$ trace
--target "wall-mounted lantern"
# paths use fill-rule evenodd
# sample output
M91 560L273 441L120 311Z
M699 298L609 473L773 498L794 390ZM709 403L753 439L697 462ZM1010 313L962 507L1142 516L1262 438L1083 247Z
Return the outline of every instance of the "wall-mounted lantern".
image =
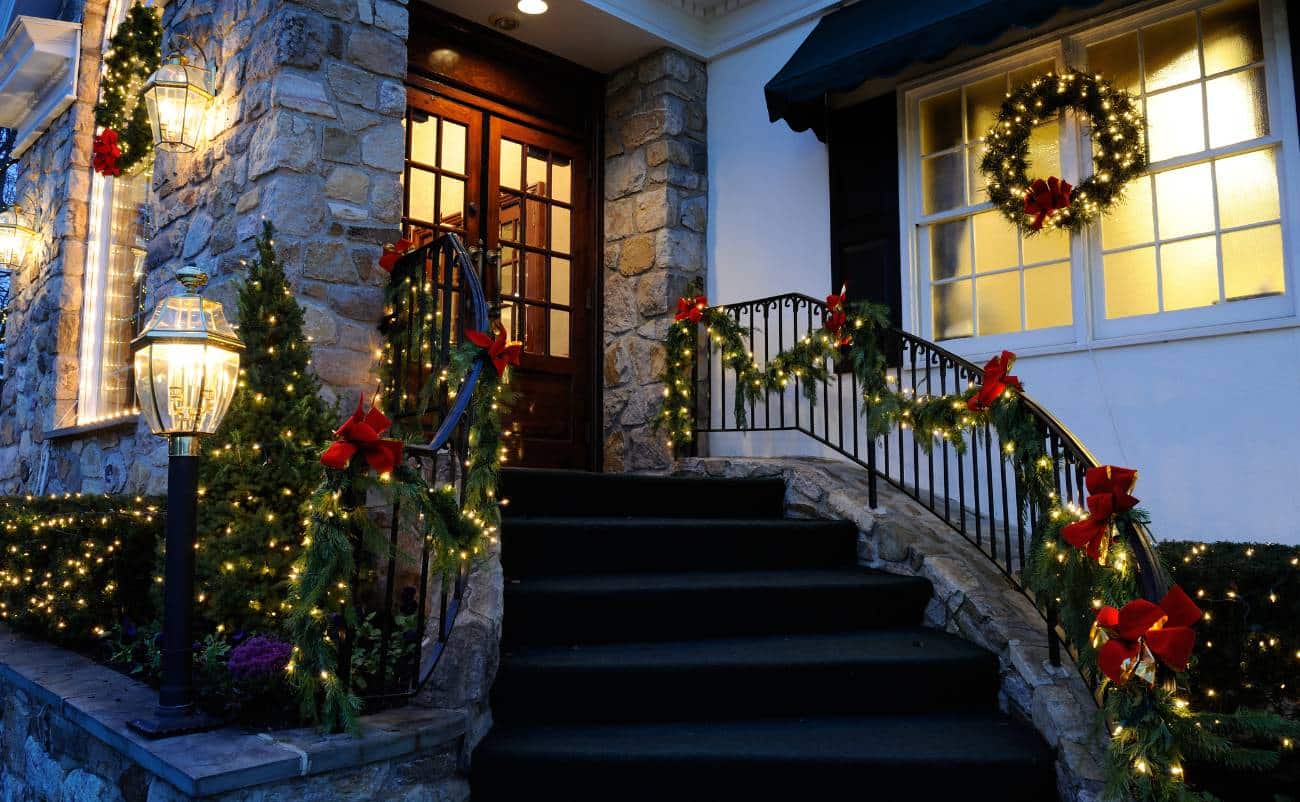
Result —
M143 90L155 147L163 151L190 152L196 149L205 131L208 112L215 93L215 63L203 55L204 67L193 66L184 55L174 51L148 79Z
M17 272L23 268L36 238L36 215L34 207L16 203L0 212L0 271L8 271Z

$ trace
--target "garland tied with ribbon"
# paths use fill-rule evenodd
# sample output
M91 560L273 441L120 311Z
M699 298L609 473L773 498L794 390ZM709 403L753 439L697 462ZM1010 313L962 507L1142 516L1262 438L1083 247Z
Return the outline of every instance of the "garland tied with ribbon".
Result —
M1002 104L993 125L982 139L986 148L978 167L987 180L986 189L990 200L1006 218L1027 235L1051 228L1078 231L1114 207L1128 182L1142 174L1146 167L1145 122L1133 97L1102 78L1071 69L1062 73L1050 72L1014 88ZM1030 178L1029 139L1035 126L1060 116L1067 108L1086 118L1093 137L1093 173L1075 187L1057 176Z
M1184 672L1189 668L1195 635L1190 627L1201 615L1182 590L1175 587L1158 605L1138 598L1137 565L1127 538L1116 536L1150 520L1132 495L1137 471L1105 465L1087 470L1088 511L1062 502L1056 489L1059 471L1074 469L1047 450L1048 431L1021 396L1023 385L1011 372L1016 355L1004 350L985 365L982 381L956 393L930 396L896 388L880 340L888 322L883 309L847 302L842 295L828 297L824 327L760 369L745 349L738 320L698 296L684 298L678 309L686 313L669 328L664 405L658 424L670 426L669 441L674 447L688 444L694 429L693 380L699 324L720 348L724 364L738 372L736 421L743 428L748 400L786 387L779 379L785 367L797 363L804 376L827 377L829 364L848 361L861 389L868 434L873 440L898 428L914 430L914 442L928 455L939 442L961 454L983 431L996 433L1017 480L1017 513L1032 535L1020 579L1043 611L1051 600L1083 676L1097 684L1111 734L1105 768L1108 797L1147 800L1209 800L1185 783L1183 761L1196 759L1263 771L1277 764L1279 752L1300 737L1300 726L1272 714L1242 710L1234 714L1202 713L1189 709ZM846 344L834 329L837 308L845 311ZM811 356L821 361L817 366L801 362ZM1145 682L1127 682L1135 674Z
M109 50L105 53L99 100L94 109L94 120L99 131L92 141L92 168L105 176L117 176L143 162L153 151L152 129L141 93L146 80L160 67L162 30L159 10L135 2L109 41Z

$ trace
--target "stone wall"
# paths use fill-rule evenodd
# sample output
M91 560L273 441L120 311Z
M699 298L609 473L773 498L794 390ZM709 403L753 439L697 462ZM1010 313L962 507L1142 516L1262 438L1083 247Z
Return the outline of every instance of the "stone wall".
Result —
M218 64L216 97L205 142L193 154L158 154L154 174L156 233L148 248L145 283L150 302L174 291L173 270L191 262L206 267L213 281L208 293L232 310L242 261L250 257L264 217L274 223L290 282L305 312L317 370L329 401L342 397L345 409L359 392L374 388L372 371L386 275L376 266L381 245L396 239L400 218L408 22L406 3L392 0L173 0L164 9L164 44L182 33L194 39ZM137 421L48 441L45 433L67 424L78 390L80 325L91 176L90 151L106 0L86 0L77 101L23 157L19 168L25 180L37 182L47 207L46 254L15 278L8 336L10 375L0 399L0 492L160 491L165 480L165 447Z
M1001 669L1000 704L1004 711L1036 728L1057 754L1058 791L1063 802L1098 802L1103 784L1102 764L1107 737L1100 725L1097 706L1069 658L1061 667L1049 664L1046 623L1026 597L1013 589L990 560L930 512L886 483L880 483L878 508L870 509L866 472L845 462L815 458L717 458L687 458L674 465L678 475L729 477L782 477L787 484L786 507L789 516L853 521L859 529L859 559L865 565L893 573L921 576L931 581L935 594L926 611L924 625L950 632L981 645L998 656Z
M707 167L705 137L706 70L703 64L674 50L662 50L613 74L607 84L606 112L603 376L604 469L608 471L662 469L671 461L664 439L649 430L662 396L663 345L676 301L692 281L705 277L705 235L707 219Z
M306 728L258 734L230 728L148 742L126 728L127 720L147 713L155 701L157 692L104 666L46 644L21 640L0 628L0 798L7 802L192 802L369 802L377 799L464 802L470 797L465 773L469 757L464 719L456 714L413 707L395 709L362 718L363 736L324 736Z

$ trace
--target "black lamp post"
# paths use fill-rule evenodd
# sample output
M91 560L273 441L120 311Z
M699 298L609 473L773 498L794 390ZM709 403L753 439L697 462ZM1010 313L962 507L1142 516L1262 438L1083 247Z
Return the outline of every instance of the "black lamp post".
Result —
M150 738L197 731L213 724L211 718L193 709L192 659L192 611L194 596L194 552L197 512L197 477L200 437L215 432L227 410L239 380L239 354L244 348L219 303L202 298L198 292L208 282L205 272L190 265L179 270L176 276L186 291L161 300L144 331L132 343L136 389L141 409L153 433L169 439L169 455L162 655L162 684L154 719L134 719L129 726Z

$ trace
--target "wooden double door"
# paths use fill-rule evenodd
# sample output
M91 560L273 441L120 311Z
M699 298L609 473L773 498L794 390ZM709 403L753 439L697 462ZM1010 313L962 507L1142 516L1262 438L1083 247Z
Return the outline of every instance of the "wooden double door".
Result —
M599 234L591 159L584 137L516 118L498 103L465 91L410 87L406 122L407 152L404 177L404 224L409 234L456 232L476 257L494 316L523 347L521 364L513 372L513 385L520 397L508 417L510 464L546 467L591 468L595 316L595 266Z

